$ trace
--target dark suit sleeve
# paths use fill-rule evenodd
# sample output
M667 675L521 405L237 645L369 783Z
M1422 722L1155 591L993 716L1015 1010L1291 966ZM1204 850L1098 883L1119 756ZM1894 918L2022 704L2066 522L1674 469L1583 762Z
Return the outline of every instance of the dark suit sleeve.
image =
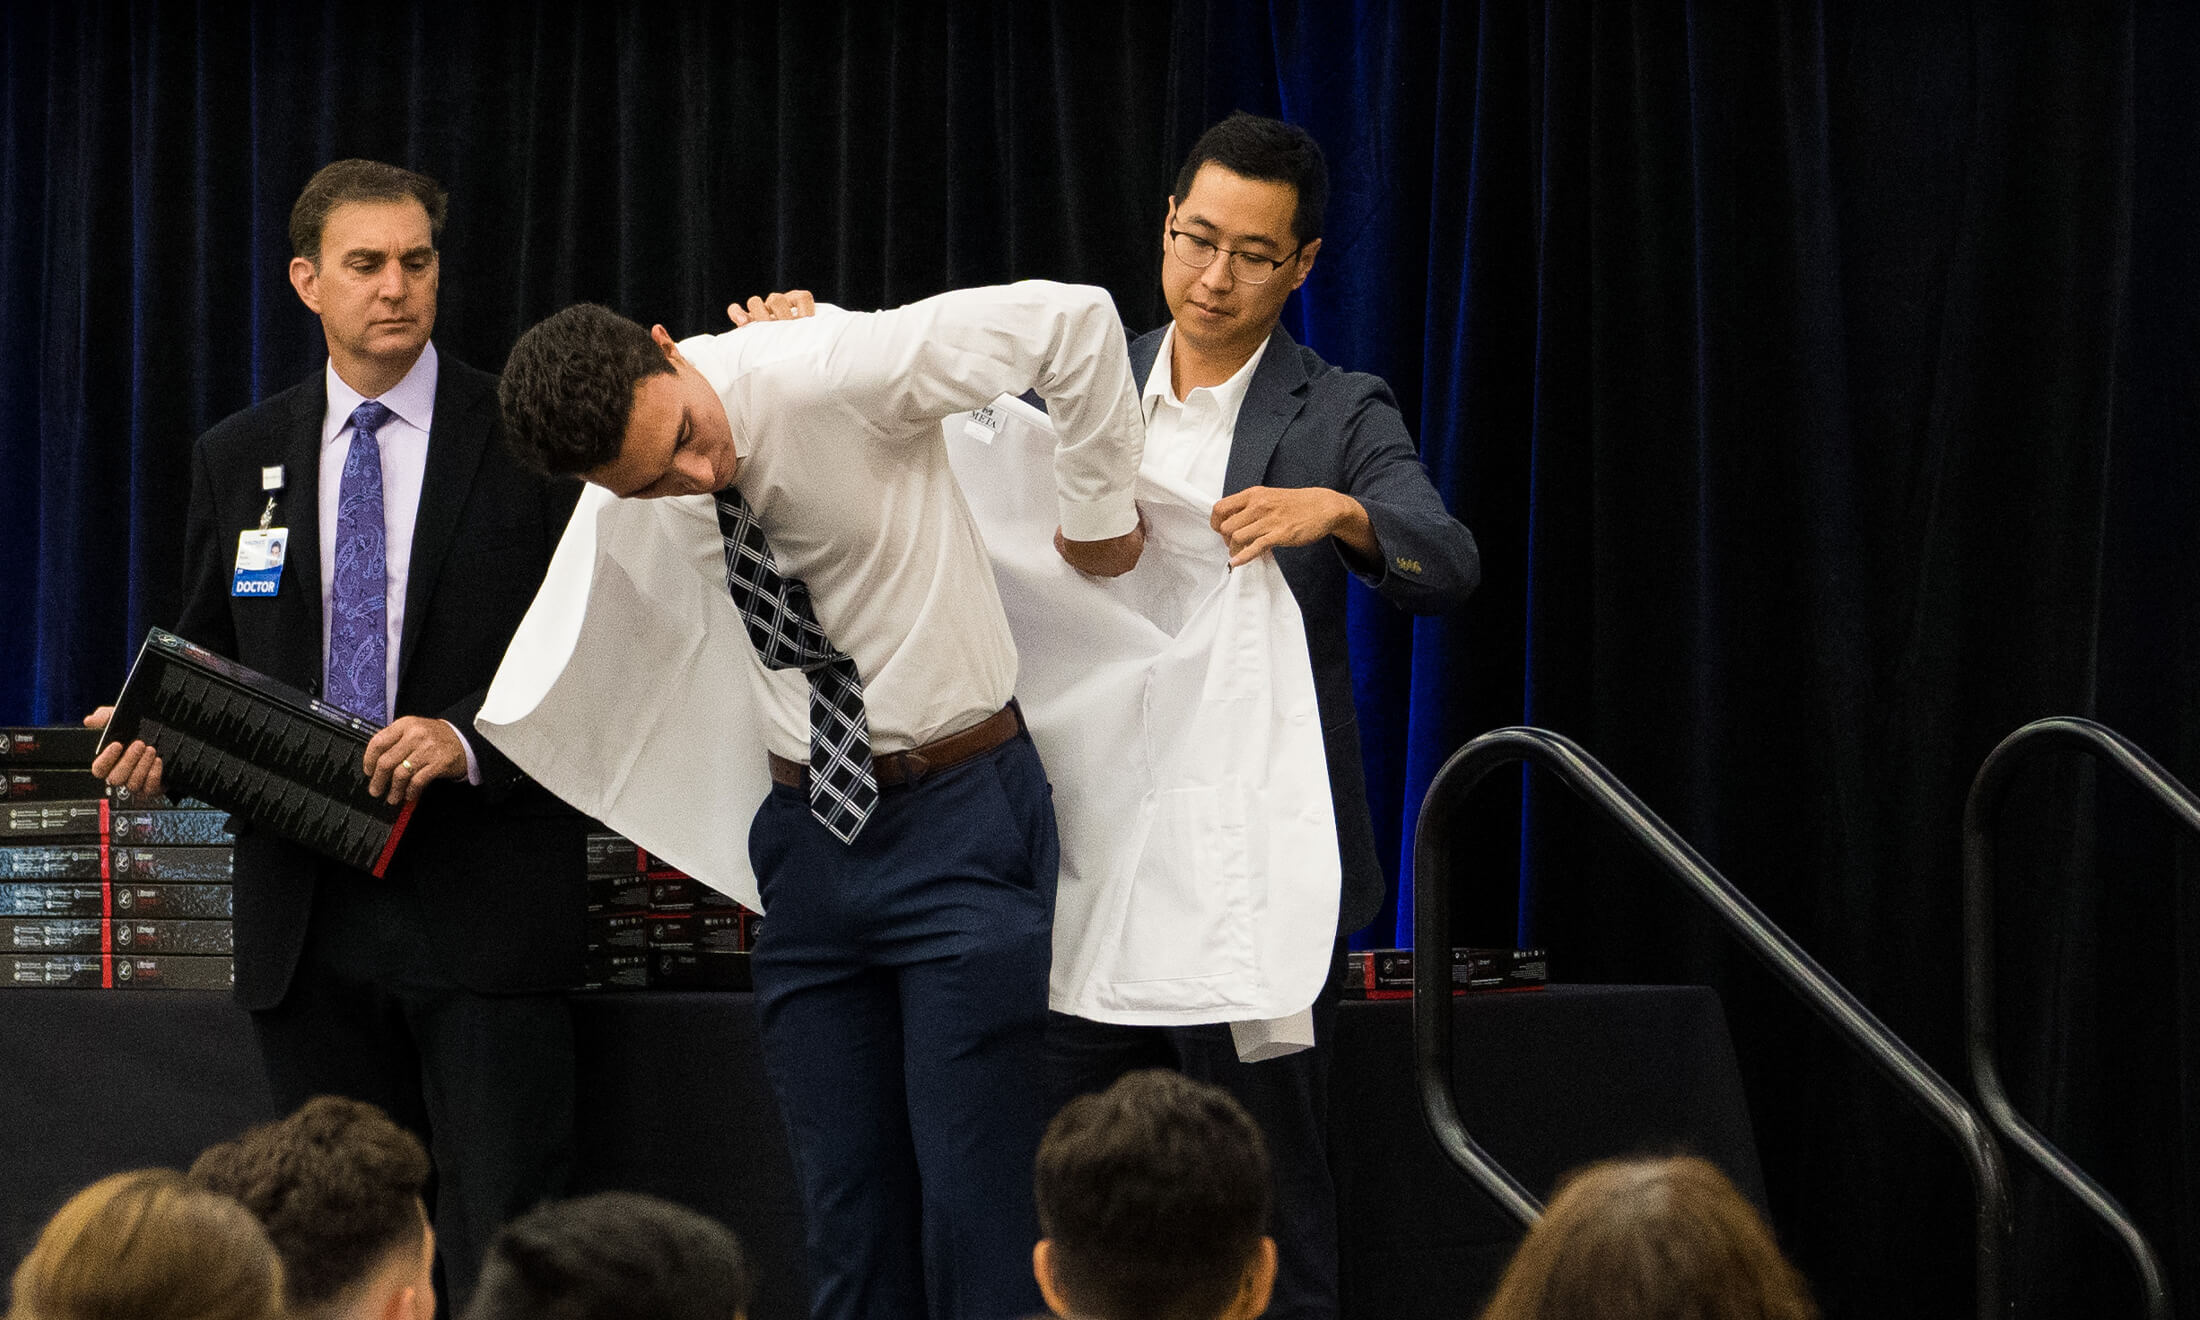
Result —
M525 779L524 773L475 728L474 720L486 698L487 686L471 691L438 714L458 729L473 752L481 774L481 787L492 802L500 801ZM539 506L543 531L542 562L546 567L563 535L582 488L580 482L558 478L541 478ZM539 590L539 575L530 590Z
M195 450L183 556L183 605L172 631L223 656L236 657L239 651L228 597L235 534L217 506L209 446L202 440Z
M1347 568L1399 609L1428 615L1456 608L1473 592L1480 579L1479 550L1469 530L1450 514L1430 480L1387 385L1372 375L1348 376L1354 394L1343 438L1341 490L1358 501L1366 510L1381 551L1381 563L1370 570L1339 544L1335 547Z

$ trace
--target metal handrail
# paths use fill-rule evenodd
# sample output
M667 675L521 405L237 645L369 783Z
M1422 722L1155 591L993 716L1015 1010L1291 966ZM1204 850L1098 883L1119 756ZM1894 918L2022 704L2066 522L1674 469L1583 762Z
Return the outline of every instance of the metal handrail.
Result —
M1539 1218L1538 1204L1467 1136L1452 1094L1452 997L1450 991L1450 896L1444 878L1453 873L1449 823L1467 794L1498 766L1520 760L1542 766L1612 821L1655 862L1698 897L1784 982L1794 989L1845 1039L1863 1052L1958 1143L1969 1165L1974 1191L1977 1313L1981 1320L2002 1320L2002 1276L2012 1225L2008 1179L2002 1155L1976 1110L1606 769L1573 741L1543 729L1515 727L1494 730L1470 741L1441 767L1424 798L1416 828L1415 978L1414 1023L1417 1074L1425 1118L1445 1153L1504 1209L1525 1225Z
M1984 760L1969 790L1963 819L1965 996L1967 1045L1972 1082L1987 1116L2003 1137L2091 1211L2121 1244L2138 1272L2150 1320L2169 1320L2173 1314L2165 1275L2158 1256L2123 1207L2097 1182L2061 1152L2013 1108L2000 1077L1996 1049L1992 824L2017 765L2031 753L2055 749L2085 751L2119 770L2189 828L2200 832L2200 798L2130 740L2091 720L2057 716L2024 725L2003 739Z

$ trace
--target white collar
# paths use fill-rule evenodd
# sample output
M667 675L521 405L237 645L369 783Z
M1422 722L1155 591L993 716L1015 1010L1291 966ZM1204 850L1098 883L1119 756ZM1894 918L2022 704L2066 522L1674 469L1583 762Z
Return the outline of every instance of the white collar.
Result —
M1164 401L1181 406L1183 402L1174 396L1171 357L1175 326L1173 322L1165 331L1141 396L1141 407L1148 421L1152 420L1157 404ZM1218 385L1194 389L1194 395L1204 388L1213 397L1223 417L1234 417L1239 410L1253 375L1264 355L1269 340L1265 340L1233 375Z
M436 350L432 341L425 345L420 356L402 379L378 398L397 417L424 433L430 429L439 370ZM330 359L325 368L328 404L323 429L323 445L329 444L348 425L351 413L366 399L341 378Z

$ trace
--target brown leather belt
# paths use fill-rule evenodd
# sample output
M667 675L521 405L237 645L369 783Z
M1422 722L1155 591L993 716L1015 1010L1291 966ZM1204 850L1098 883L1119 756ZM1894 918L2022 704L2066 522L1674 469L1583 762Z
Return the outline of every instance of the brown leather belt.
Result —
M939 772L1001 746L1024 728L1016 702L1010 704L976 725L910 750L874 756L873 772L881 788L912 783L929 774ZM776 783L798 788L805 787L809 766L768 752L771 775Z

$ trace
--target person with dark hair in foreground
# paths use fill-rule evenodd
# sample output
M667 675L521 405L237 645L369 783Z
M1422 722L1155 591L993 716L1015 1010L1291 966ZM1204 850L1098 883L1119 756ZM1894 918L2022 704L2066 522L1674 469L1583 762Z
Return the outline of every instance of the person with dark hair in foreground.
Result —
M1276 1243L1266 1232L1272 1201L1269 1160L1261 1132L1228 1092L1167 1070L1132 1071L1104 1092L1077 1097L1050 1123L1038 1156L1034 1186L1043 1237L1033 1252L1033 1269L1050 1309L1066 1320L1251 1320L1267 1309L1277 1268Z
M430 1320L437 1307L433 1281L434 1237L422 1200L430 1163L419 1141L370 1104L334 1096L320 1096L287 1117L204 1151L189 1171L192 1182L236 1199L261 1220L284 1263L288 1309L302 1320Z
M333 862L250 822L234 821L235 1001L249 1012L275 1101L285 1111L325 1093L370 1101L418 1136L432 1154L447 1204L430 1192L448 1294L463 1299L483 1245L503 1220L562 1190L572 1158L573 1027L564 991L580 979L585 945L583 822L472 730L474 715L550 561L580 488L520 470L498 441L494 378L440 353L434 342L446 194L427 176L375 160L337 160L314 174L292 207L288 275L298 299L318 317L328 358L308 379L214 425L197 442L182 555L185 593L173 632L379 726L360 763L373 793L417 805L383 877ZM134 792L160 790L161 759L142 741L104 748L93 769Z
M1480 1320L1816 1320L1818 1313L1803 1279L1781 1253L1772 1233L1755 1208L1718 1169L1697 1157L1604 1161L1568 1176L1536 1225L1521 1243Z
M53 1216L13 1275L10 1320L286 1320L283 1266L260 1223L232 1199L190 1184L182 1173L169 1169L148 1169L111 1175L76 1194Z
M771 786L747 827L747 853L767 914L752 956L764 1062L788 1131L805 1208L816 1320L917 1316L986 1320L1029 1313L1040 1304L1030 1272L1032 1158L1049 1112L1042 1075L1059 847L1047 777L1013 699L1018 662L985 548L950 466L940 420L1036 387L1056 418L1053 550L1076 569L1106 576L1129 571L1144 548L1133 488L1143 436L1118 316L1103 290L1031 281L944 294L892 311L811 318L681 341L590 304L568 308L527 331L511 351L500 386L508 437L523 463L581 476L623 501L690 496L641 512L592 496L581 517L648 527L675 567L647 590L718 593L743 633L719 632L760 733ZM688 674L691 656L639 647L613 690L574 698L629 705ZM662 758L670 741L631 750Z
M466 1320L744 1320L750 1297L750 1279L740 1243L732 1232L714 1219L654 1197L629 1192L609 1192L543 1206L507 1225L491 1242Z

